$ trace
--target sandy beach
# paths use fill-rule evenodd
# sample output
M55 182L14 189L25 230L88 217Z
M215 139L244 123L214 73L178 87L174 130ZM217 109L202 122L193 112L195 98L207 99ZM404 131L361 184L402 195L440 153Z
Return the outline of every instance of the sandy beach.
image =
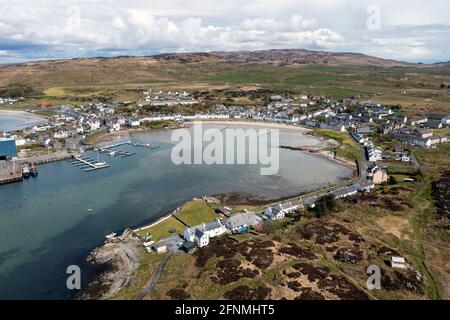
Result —
M15 131L20 130L32 123L45 122L47 119L38 115L37 115L23 111L13 110L0 110L0 131L12 132Z
M296 130L304 132L309 132L313 130L300 126L286 123L272 122L265 121L237 120L196 120L188 123L206 123L226 125L240 125L260 127L281 129Z
M36 121L43 120L45 120L46 119L42 116L27 112L23 111L13 110L1 110L0 108L0 116L5 115L5 116L16 117L26 119L36 119Z

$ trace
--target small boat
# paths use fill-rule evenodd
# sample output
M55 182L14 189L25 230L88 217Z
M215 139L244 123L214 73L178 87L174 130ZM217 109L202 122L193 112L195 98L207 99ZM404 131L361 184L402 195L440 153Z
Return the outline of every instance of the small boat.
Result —
M31 174L29 165L27 164L25 164L22 170L23 174L23 177L26 179L30 178Z
M104 237L108 240L107 241L113 240L116 236L117 234L113 232L113 233L107 235Z
M38 172L37 167L33 164L31 164L30 171L32 177L36 177L38 176Z
M104 166L107 164L104 162L100 161L99 154L98 150L97 153L97 159L96 161L98 162L94 163L95 168L96 167ZM93 160L89 161L91 162L95 161Z

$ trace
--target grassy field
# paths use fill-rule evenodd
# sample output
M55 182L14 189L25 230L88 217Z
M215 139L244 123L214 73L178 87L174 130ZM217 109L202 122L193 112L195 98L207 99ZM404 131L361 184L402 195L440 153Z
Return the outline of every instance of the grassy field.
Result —
M141 236L146 236L147 234L152 236L153 241L158 241L165 238L175 235L177 233L182 233L186 227L182 223L173 217L171 217L155 225L148 228L141 229L137 234ZM174 230L176 232L170 232Z
M120 292L114 299L119 300L126 300L137 299L140 295L141 290L145 285L149 279L149 275L151 275L156 269L158 265L162 260L165 256L162 254L149 254L145 252L143 248L142 249L140 261L140 265L134 274L132 282L123 288Z
M212 222L220 217L214 212L214 209L209 206L205 201L201 200L194 200L189 202L188 202L182 207L181 211L176 214L178 218L190 226L195 226L203 223Z
M313 132L318 136L337 141L340 145L332 149L336 154L338 156L352 161L360 159L360 152L358 144L345 132L339 132L331 130L321 129L317 129Z
M198 58L188 63L177 61L160 61L150 58L136 57L115 59L83 59L60 62L46 62L41 64L30 64L19 68L15 67L0 68L0 86L16 83L30 86L37 92L45 92L38 99L42 98L57 102L76 103L77 99L103 97L118 100L137 100L139 95L132 91L151 88L174 88L198 90L211 90L220 88L230 90L236 90L245 87L269 89L279 93L291 92L342 98L355 96L361 101L370 101L389 104L401 104L407 115L423 114L431 111L450 112L450 98L449 91L446 87L450 82L450 68L441 66L410 66L396 67L366 64L349 65L313 64L283 64L259 62L249 63L228 63L223 60Z
M440 172L450 169L450 143L439 144L435 149L430 149L414 148L413 152L416 155L417 159L421 165L423 164L426 166L422 166L422 171L427 174L432 176L436 178Z

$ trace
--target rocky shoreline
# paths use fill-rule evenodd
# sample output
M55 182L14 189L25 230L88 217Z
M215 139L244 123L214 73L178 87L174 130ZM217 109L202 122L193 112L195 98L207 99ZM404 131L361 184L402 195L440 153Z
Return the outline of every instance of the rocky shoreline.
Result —
M77 298L82 300L101 299L110 299L117 295L120 290L130 282L134 273L140 265L140 250L141 242L133 233L131 229L126 229L123 234L111 242L107 242L103 245L93 250L86 259L88 267L102 266L103 271L96 275L95 279L89 283L87 289L82 292Z
M356 166L355 162L353 162L347 159L338 157L331 152L323 148L312 146L293 147L291 146L280 146L281 149L285 149L294 151L298 151L307 152L313 155L319 156L326 159L333 161L334 161L340 164L351 168L354 169Z

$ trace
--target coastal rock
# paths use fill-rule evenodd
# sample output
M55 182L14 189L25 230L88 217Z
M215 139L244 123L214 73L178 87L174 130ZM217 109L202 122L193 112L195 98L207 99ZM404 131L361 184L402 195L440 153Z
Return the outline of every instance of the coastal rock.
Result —
M86 260L89 264L99 266L97 265L105 266L104 271L99 274L94 281L89 284L88 289L83 292L80 299L109 299L113 297L118 293L120 289L127 285L130 281L133 274L139 266L140 248L140 242L138 238L134 236L131 230L126 229L116 242L108 242L92 251Z

